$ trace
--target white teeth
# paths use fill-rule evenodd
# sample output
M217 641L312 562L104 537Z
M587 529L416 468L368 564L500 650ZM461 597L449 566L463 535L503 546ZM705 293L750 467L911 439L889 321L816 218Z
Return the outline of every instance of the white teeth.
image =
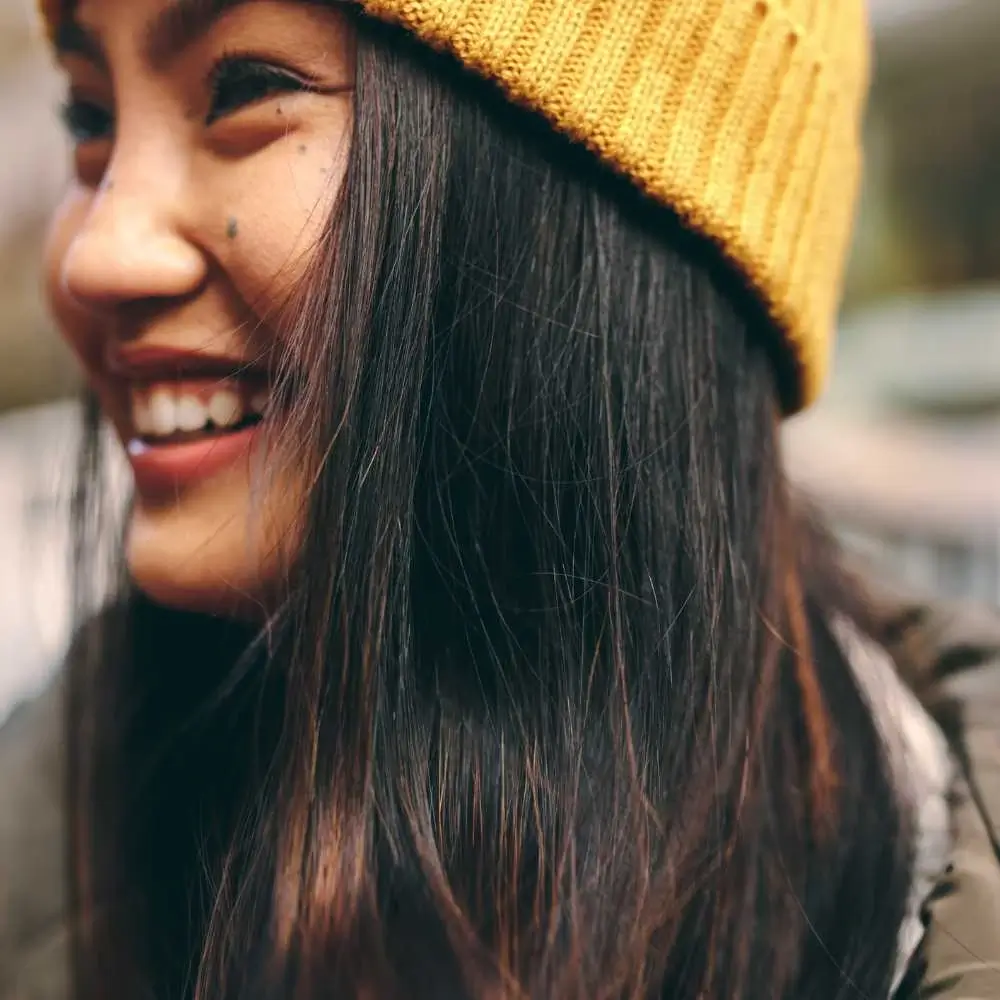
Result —
M262 415L268 401L267 390L256 391L248 398L236 387L227 383L216 383L217 389L206 384L207 393L189 386L161 385L151 390L147 387L133 389L131 394L132 420L135 433L140 437L168 437L179 432L191 433L209 428L228 429L239 425L247 414Z
M154 433L154 429L151 412L146 398L138 394L133 394L133 422L137 433L141 436L145 436Z
M176 410L175 417L177 429L181 431L191 432L203 428L208 420L208 410L200 401L192 396L185 395L180 397L176 402Z
M149 410L151 433L160 436L169 436L177 431L177 409L174 398L170 392L163 390L154 390L149 399Z
M269 393L265 390L260 390L251 396L249 402L249 409L252 414L259 416L263 415L269 400Z
M243 414L243 410L240 398L237 393L224 388L213 393L209 401L206 414L217 427L228 427L233 426L239 422Z

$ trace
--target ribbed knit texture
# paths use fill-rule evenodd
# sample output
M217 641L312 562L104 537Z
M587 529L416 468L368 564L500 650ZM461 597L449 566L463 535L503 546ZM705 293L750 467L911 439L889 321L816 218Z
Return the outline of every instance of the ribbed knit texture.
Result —
M358 0L369 14L404 26L433 47L450 51L468 68L498 83L512 100L536 110L654 198L671 207L688 226L710 239L756 290L790 347L800 382L792 410L813 400L825 380L859 180L860 122L867 89L869 42L864 0ZM51 25L61 0L40 0Z

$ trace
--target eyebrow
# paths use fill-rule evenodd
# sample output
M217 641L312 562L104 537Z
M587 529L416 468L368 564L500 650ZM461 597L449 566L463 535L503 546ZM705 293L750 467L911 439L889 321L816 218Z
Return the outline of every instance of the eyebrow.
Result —
M165 7L155 14L143 29L142 52L144 59L155 68L161 68L179 55L210 28L227 10L249 3L254 0L169 0ZM62 21L55 33L55 48L60 55L77 55L103 68L107 68L108 60L101 41L71 15Z
M107 60L101 43L73 17L69 16L65 18L58 24L53 41L56 52L61 56L78 56L103 68L107 68Z
M152 66L160 68L180 54L209 29L226 11L253 1L249 0L170 0L167 5L152 18L145 28L142 49L144 57Z

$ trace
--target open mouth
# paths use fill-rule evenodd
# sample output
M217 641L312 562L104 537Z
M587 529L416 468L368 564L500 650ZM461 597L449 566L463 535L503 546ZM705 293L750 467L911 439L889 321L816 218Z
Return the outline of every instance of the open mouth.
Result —
M268 407L270 389L260 378L194 378L138 384L133 384L129 390L132 421L136 437L148 446L158 446L189 443L221 437L249 429L260 423Z

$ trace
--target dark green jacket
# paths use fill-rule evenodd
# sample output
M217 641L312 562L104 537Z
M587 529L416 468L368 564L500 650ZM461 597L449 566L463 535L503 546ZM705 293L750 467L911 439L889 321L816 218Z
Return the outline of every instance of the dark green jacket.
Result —
M960 778L952 815L954 830L950 873L942 879L929 907L929 926L925 939L926 969L923 973L923 995L941 1000L997 1000L1000 996L1000 852L988 816L1000 818L1000 621L991 615L896 604L883 608L888 648L909 685L960 747L959 757L966 756L969 779ZM58 681L43 696L17 710L0 731L0 1000L64 1000L67 994L62 837L61 686Z

